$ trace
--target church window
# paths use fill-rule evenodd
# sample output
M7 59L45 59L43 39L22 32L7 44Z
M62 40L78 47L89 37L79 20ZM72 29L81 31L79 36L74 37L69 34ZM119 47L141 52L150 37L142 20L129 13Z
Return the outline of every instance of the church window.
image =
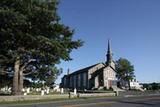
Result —
M78 87L80 87L80 82L81 82L80 78L80 74L78 74Z
M83 73L83 86L86 87L86 81L87 83L86 78L86 73Z
M70 78L70 87L72 87L72 75Z
M74 88L76 88L76 74L74 77L74 82L73 80L74 84Z

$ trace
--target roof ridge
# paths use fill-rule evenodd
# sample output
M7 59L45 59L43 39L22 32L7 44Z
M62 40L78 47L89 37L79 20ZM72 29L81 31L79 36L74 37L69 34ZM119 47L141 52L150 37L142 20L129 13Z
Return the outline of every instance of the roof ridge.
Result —
M83 68L73 72L70 74L68 75L72 75L76 73L83 72L85 70L87 70L99 64L102 64L100 63L96 63L98 64L94 64L90 66Z

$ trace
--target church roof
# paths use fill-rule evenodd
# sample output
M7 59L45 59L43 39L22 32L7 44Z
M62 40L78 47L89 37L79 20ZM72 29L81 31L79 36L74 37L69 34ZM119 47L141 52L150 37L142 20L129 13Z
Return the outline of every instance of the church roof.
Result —
M103 72L103 70L106 66L103 67L95 71L92 75L96 75L100 73L102 70Z
M99 64L100 64L102 63L98 63L93 65L92 65L82 69L76 71L68 75L80 74L78 73L80 73L88 71L89 69Z

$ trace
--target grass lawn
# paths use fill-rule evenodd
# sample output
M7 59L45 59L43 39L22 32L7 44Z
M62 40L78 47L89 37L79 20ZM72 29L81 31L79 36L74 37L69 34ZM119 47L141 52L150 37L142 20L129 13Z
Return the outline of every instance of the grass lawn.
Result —
M34 100L30 100L16 101L6 101L0 102L0 104L3 104L5 105L8 104L6 105L11 104L24 104L35 103L48 102L62 101L67 100L74 100L87 99L101 98L110 98L115 96L89 96L91 97L87 97L73 98L68 99L70 98L62 98L50 99L46 99Z

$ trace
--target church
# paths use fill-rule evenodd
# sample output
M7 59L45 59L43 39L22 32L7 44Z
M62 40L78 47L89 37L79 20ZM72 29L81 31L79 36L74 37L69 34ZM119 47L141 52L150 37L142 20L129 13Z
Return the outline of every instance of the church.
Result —
M112 53L110 41L108 39L108 50L106 56L107 61L104 63L98 63L87 67L74 72L70 74L69 75L69 71L68 74L63 76L61 86L63 87L61 88L65 88L74 89L75 88L79 90L84 90L103 89L107 89L117 87L117 82L115 68L115 63L112 57Z

